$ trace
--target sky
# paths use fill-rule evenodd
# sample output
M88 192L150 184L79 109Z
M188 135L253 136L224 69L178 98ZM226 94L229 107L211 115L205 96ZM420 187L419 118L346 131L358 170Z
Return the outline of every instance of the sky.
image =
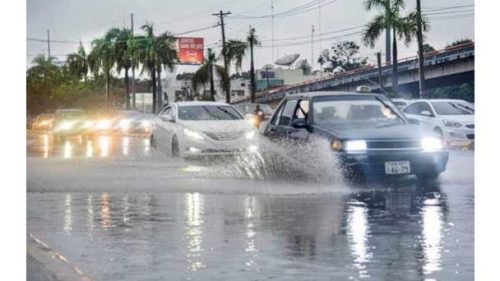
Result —
M154 24L156 33L169 31L175 34L203 28L209 29L182 35L192 37L204 37L205 47L212 47L216 52L220 52L221 40L221 26L215 26L219 21L218 17L212 15L220 10L232 12L224 19L226 27L226 39L244 40L251 24L256 30L256 34L262 43L262 47L256 47L254 52L256 69L287 54L300 53L300 59L317 60L320 50L328 48L336 42L347 40L355 41L361 46L360 54L369 58L369 63L376 63L376 52L385 52L384 41L385 36L381 36L373 49L362 44L360 30L375 15L377 11L366 11L362 0L171 0L27 0L27 39L46 39L50 29L51 47L51 55L64 61L66 55L76 50L81 39L86 50L90 51L90 41L102 35L111 27L130 27L130 14L134 13L134 28L136 34L142 33L140 27L147 22ZM423 13L427 14L430 24L430 29L426 36L426 42L438 49L444 48L448 43L464 38L474 39L474 0L421 0ZM47 54L47 43L27 40L27 66L35 55L42 53ZM415 42L407 46L401 41L398 48L400 58L416 55L417 49ZM173 71L176 73L196 71L197 66L179 66ZM415 0L407 0L405 13L415 8ZM243 70L249 69L249 54L243 60ZM282 13L301 6L295 14L279 15ZM274 7L274 20L270 16L272 3ZM314 31L311 45L311 31L314 24ZM320 68L316 62L313 69ZM272 41L274 32L274 49Z

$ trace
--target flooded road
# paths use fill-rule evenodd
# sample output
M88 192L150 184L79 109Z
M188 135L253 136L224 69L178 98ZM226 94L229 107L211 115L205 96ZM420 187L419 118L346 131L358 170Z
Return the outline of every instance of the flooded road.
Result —
M54 146L48 135L29 133L27 141L27 231L54 249L91 278L97 280L472 280L474 275L474 154L470 151L452 151L447 171L436 182L422 183L411 177L362 185L346 184L340 181L330 183L266 178L260 174L244 171L238 163L223 161L213 163L172 159L157 153L143 138L110 137L87 140L74 139Z

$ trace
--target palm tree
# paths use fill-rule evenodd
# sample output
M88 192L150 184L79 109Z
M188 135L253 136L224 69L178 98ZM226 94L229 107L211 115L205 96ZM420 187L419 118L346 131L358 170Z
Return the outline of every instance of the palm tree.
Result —
M115 61L113 46L113 42L110 41L111 37L109 35L102 38L98 38L92 41L92 49L88 57L89 66L94 75L97 76L102 69L104 75L106 83L106 106L109 107L110 97L110 89L111 71L114 65Z
M247 43L239 40L229 40L226 44L226 57L229 65L234 62L236 71L241 70L243 57L244 57L245 53L249 46Z
M145 32L145 35L135 37L131 42L132 54L133 63L138 63L142 64L141 74L145 71L151 76L151 82L153 97L153 114L158 110L159 96L157 90L157 79L159 79L158 70L165 66L172 70L177 59L177 54L173 46L175 39L169 32L162 33L159 37L155 37L153 31L154 27L153 24L146 24L141 27Z
M40 54L33 58L32 62L34 65L28 71L28 76L33 77L39 78L42 81L47 82L53 75L53 74L57 72L59 68L54 63L54 58L52 57L47 57L42 54Z
M227 73L224 67L216 64L217 59L215 55L209 47L208 51L207 56L204 61L200 68L195 72L192 78L192 86L195 93L200 87L210 83L210 97L212 101L215 101L214 73L214 70L221 79L220 82L220 88L224 91L226 91L229 84L228 80Z
M86 52L81 42L80 41L80 45L77 51L73 53L68 55L67 58L66 62L68 66L69 70L70 73L75 76L79 78L83 78L85 82L86 80L87 82L87 76L89 69L89 64Z
M133 66L131 56L131 51L129 47L129 43L133 38L131 30L124 28L120 29L116 28L112 28L107 34L108 41L112 42L113 54L116 65L116 70L120 73L123 69L125 73L124 79L125 83L126 109L130 109L130 104L129 69Z
M401 11L405 8L404 0L365 0L365 8L368 10L376 9L380 11L380 13L370 20L367 25L362 38L364 43L374 48L375 41L379 38L383 31L387 29L392 31L393 35L392 48L392 85L394 94L397 94L398 88L398 63L397 59L398 55L397 44L397 39L404 39L405 44L409 44L416 32L416 24L415 17L411 15L405 17L401 15ZM427 24L423 24L424 30L427 30Z

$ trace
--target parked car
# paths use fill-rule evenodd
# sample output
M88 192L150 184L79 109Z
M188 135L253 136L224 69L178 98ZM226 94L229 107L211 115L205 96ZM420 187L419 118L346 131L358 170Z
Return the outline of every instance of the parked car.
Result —
M426 99L416 101L403 109L404 114L409 118L414 119L419 121L421 125L436 132L445 142L451 145L472 145L475 138L474 105L464 100L452 99Z
M265 121L269 119L273 112L273 110L270 105L266 104L254 103L247 103L243 104L239 104L234 106L244 115L246 120L248 120L251 124L257 128L259 128L260 124Z
M174 103L164 108L155 119L151 138L151 145L161 150L167 151L174 157L180 157L187 158L195 156L224 155L230 155L250 152L254 152L258 149L255 143L257 133L251 124L247 122L239 112L232 106L228 104L219 102L181 102Z
M441 141L432 131L428 132L408 120L384 95L343 92L311 92L286 96L279 105L263 132L265 137L278 143L282 141L300 144L308 143L313 137L327 139L333 154L338 158L343 171L347 175L355 174L368 175L403 175L414 174L420 178L435 178L446 169L448 158L448 152L444 149Z
M391 100L396 107L401 110L402 109L410 104L413 100L404 99L400 98L393 98L395 99L391 99Z

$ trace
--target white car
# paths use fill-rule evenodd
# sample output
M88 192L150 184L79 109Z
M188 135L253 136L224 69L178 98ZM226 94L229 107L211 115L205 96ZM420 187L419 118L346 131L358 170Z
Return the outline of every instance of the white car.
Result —
M402 109L407 106L413 102L413 100L404 99L400 98L393 98L395 99L391 99L391 100L396 107L401 110Z
M170 153L174 157L181 157L186 158L199 156L220 155L228 155L244 153L252 153L257 151L257 131L234 107L228 104L219 102L181 102L171 104L163 109L154 120L154 125L151 137L151 146Z
M408 118L418 120L421 125L432 130L442 137L442 139L451 145L469 145L473 142L475 137L474 130L475 125L474 118L474 105L464 100L452 99L433 99L425 100L424 99L413 102L402 110Z

